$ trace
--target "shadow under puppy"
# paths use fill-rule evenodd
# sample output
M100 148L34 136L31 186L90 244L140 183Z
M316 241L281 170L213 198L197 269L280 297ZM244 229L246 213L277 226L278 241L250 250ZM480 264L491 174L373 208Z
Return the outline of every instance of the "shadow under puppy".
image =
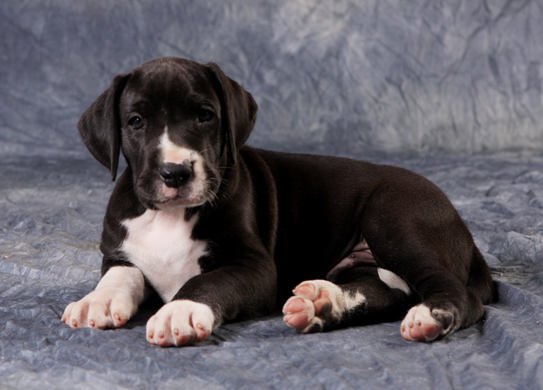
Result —
M147 341L162 346L181 346L202 341L223 322L251 318L271 313L278 303L283 304L284 322L304 333L322 331L349 325L395 320L404 316L400 331L405 340L430 341L444 337L460 328L470 326L483 317L483 304L490 302L495 293L489 270L467 228L443 192L425 178L404 169L335 157L290 154L261 150L245 146L256 119L257 105L251 95L212 63L205 65L179 58L159 58L114 78L112 84L82 116L78 126L82 139L95 158L109 169L115 181L121 150L128 164L115 186L106 212L101 247L103 254L102 277L95 290L67 307L61 320L73 328L90 327L102 329L123 326L154 289L166 303L147 323Z

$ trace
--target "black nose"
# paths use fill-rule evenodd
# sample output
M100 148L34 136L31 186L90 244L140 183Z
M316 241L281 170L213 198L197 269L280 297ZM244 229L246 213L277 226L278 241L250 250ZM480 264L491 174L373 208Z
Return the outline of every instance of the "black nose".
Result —
M178 188L184 185L189 181L193 174L193 172L191 164L183 164L165 163L161 168L159 173L167 187Z

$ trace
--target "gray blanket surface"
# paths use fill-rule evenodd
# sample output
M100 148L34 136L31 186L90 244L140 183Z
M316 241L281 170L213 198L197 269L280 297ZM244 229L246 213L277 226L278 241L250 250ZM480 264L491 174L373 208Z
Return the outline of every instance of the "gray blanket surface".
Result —
M540 1L477 0L413 1L361 1L257 0L248 5L243 0L160 1L33 1L3 0L0 4L0 322L0 389L67 388L90 389L359 389L538 388L543 385L543 193L542 63L543 9ZM283 324L279 313L249 321L225 324L199 346L164 350L145 341L145 323L157 307L150 301L124 328L113 330L70 329L59 320L66 305L90 292L99 280L101 257L98 247L105 208L113 185L106 170L91 158L76 134L77 117L108 86L113 76L152 58L171 55L218 63L228 75L245 85L261 106L251 145L291 151L334 154L405 167L426 176L446 192L472 232L498 283L499 301L486 307L485 320L444 340L429 344L408 343L401 338L398 322L343 329L321 334L300 335Z

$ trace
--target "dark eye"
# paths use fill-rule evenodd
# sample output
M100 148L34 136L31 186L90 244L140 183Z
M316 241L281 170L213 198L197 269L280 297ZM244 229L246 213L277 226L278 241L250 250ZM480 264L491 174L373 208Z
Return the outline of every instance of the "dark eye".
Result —
M129 126L136 130L141 129L143 126L143 122L142 118L138 116L133 116L135 117L131 117L128 122Z
M199 113L198 114L198 120L201 122L207 122L214 118L214 113L211 111L207 109L200 109Z

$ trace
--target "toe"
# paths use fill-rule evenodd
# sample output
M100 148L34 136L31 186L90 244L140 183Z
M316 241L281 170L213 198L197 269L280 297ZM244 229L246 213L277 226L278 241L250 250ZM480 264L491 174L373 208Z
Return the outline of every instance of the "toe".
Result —
M301 298L295 297L293 297L287 301L283 309L283 313L286 314L292 314L300 312L306 310L307 306L306 302Z
M207 338L211 333L211 329L205 329L205 327L200 323L196 323L195 328L194 328L196 336L195 335L195 340L196 342L200 342Z
M175 328L174 328L172 332L172 335L174 340L175 346L184 346L190 344L194 341L195 336L191 334L187 335L188 334L182 334L179 329Z
M312 297L315 293L315 286L311 284L307 283L306 284L302 284L295 288L294 292L293 290L294 294L308 298Z
M297 329L303 329L307 327L309 323L309 318L307 314L308 313L301 312L301 313L286 315L283 319L286 324Z

